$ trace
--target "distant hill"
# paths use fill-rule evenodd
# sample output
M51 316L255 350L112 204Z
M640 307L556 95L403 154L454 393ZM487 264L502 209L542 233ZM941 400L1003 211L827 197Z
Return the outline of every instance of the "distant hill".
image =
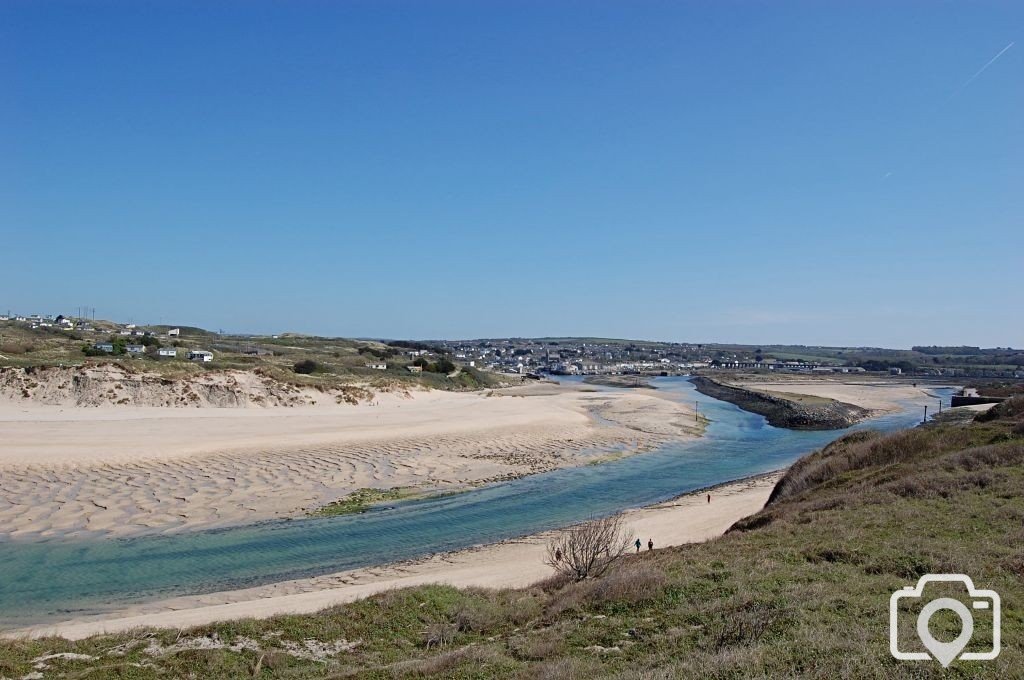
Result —
M133 373L147 373L172 379L225 370L256 371L274 380L299 386L332 389L355 384L386 388L405 385L450 390L468 390L520 383L519 377L490 373L471 366L460 366L440 354L417 358L379 341L330 338L290 333L273 336L222 335L205 329L188 326L158 325L130 328L108 321L90 322L90 329L33 328L27 323L0 322L0 367L58 367L115 364ZM187 359L190 350L212 352L212 361L199 363ZM147 351L137 354L127 353L125 346L144 343ZM111 353L95 349L94 344L115 344ZM175 356L160 356L159 348L175 351ZM168 337L167 332L178 328L179 334ZM415 363L420 363L415 373L408 369ZM301 364L311 370L295 370Z

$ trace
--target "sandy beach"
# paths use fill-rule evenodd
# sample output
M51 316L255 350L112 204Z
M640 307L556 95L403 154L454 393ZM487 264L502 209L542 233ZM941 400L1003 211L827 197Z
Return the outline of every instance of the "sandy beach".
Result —
M898 382L873 382L833 379L777 379L769 381L729 381L745 388L785 395L797 394L832 399L847 403L880 413L896 411L901 401L926 402L934 401L929 392L931 385L914 386L910 383Z
M613 392L548 385L467 393L428 391L381 393L354 405L314 396L294 395L301 405L188 408L102 404L85 408L54 396L48 403L8 397L0 400L0 541L90 536L110 537L212 528L301 515L364 488L412 487L426 491L447 491L651 449L667 441L697 436L693 412L685 405L665 399L652 390Z
M146 627L183 628L219 621L246 618L265 618L281 614L309 613L392 589L435 583L466 587L505 588L526 587L550 575L552 570L541 561L550 532L422 559L239 590L165 600L98 617L6 631L4 637L37 637L55 635L73 639ZM650 537L658 548L706 540L720 535L737 520L761 509L782 472L776 472L681 496L675 500L626 513L626 525L645 543Z

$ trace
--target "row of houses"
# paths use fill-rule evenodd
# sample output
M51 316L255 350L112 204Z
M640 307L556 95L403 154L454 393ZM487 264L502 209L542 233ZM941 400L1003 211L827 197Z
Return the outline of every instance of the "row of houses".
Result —
M73 329L75 325L71 319L62 316L54 317L51 315L13 315L9 314L0 315L0 322L6 321L11 322L24 323L30 325L32 329L54 327L69 330Z
M186 355L188 360L198 362L204 363L213 361L213 353L205 350L189 350ZM129 344L125 346L125 352L131 355L143 355L146 351L146 346L139 344ZM173 347L162 347L157 350L158 356L162 358L177 358L177 349ZM114 343L97 343L93 345L94 349L109 353L113 353L115 349Z
M34 329L41 328L55 328L85 332L98 332L89 319L83 318L75 319L71 317L35 314L29 315L13 314L9 313L0 315L0 322L24 323ZM130 323L120 327L116 327L111 330L105 330L101 332L112 332L125 337L140 337L153 334L151 332L138 328L136 324ZM166 337L170 338L179 337L181 332L178 327L167 330Z

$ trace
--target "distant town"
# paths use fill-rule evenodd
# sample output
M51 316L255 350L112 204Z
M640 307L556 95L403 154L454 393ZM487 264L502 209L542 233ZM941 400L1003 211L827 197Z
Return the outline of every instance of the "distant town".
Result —
M383 371L398 367L416 373L429 365L427 360L440 358L459 366L505 374L533 377L544 375L678 375L695 371L740 370L807 373L877 373L948 377L1024 378L1024 350L961 346L947 347L921 346L907 350L861 347L846 348L792 345L751 346L716 343L687 343L591 338L495 338L464 340L427 340L421 341L372 339L388 348L386 352L368 349L364 369ZM13 314L0 314L0 330L4 324L46 333L61 332L85 342L82 351L88 356L119 355L213 363L219 353L260 357L274 355L276 346L289 339L312 340L316 337L291 332L274 335L223 334L184 327L100 321L85 315ZM400 357L401 365L392 365Z

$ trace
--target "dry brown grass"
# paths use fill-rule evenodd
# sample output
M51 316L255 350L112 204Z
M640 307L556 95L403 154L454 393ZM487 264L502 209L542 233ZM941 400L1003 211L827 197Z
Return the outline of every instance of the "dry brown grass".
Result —
M769 498L768 505L800 496L813 489L831 482L841 482L846 474L870 468L882 469L921 458L933 456L941 452L970 446L975 437L965 429L951 428L942 439L932 436L927 429L912 429L885 436L873 431L861 431L846 436L829 445L819 452L809 455L795 463L777 485Z
M471 646L445 651L430 657L399 662L391 665L388 670L390 676L395 678L444 677L448 676L458 669L466 667L477 668L499 667L505 665L507 658L497 646L492 645L487 647Z
M1000 419L1011 419L1019 421L1024 418L1024 395L1018 395L1012 397L988 410L978 414L975 418L975 422L988 422Z
M525 661L534 661L543 660L562 655L566 649L565 641L558 637L546 635L542 634L527 637L523 636L510 638L508 642L508 648L510 653L514 658Z
M594 678L607 677L608 673L597 660L566 657L560 659L542 662L531 667L528 671L521 673L519 677L528 680L590 680Z

